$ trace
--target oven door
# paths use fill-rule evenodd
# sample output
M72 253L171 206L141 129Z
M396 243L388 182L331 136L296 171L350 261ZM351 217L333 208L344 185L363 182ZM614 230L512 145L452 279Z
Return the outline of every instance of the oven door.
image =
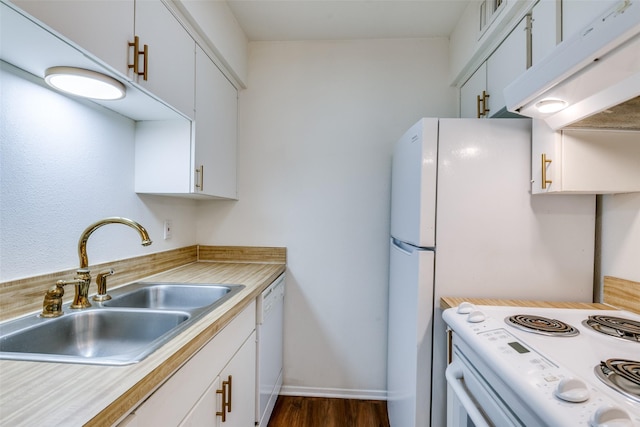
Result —
M526 427L525 423L517 416L513 412L503 400L495 386L491 386L481 373L454 344L453 351L453 360L446 370L447 390L447 427Z

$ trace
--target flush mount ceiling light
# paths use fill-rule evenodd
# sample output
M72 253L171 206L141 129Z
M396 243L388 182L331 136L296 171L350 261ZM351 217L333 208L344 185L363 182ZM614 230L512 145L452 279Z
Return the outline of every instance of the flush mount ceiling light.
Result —
M64 92L83 97L102 100L115 100L123 98L126 92L125 86L119 81L101 73L89 70L79 68L60 66L48 68L45 72L45 81L54 88Z
M559 99L545 99L536 103L535 106L539 112L544 113L554 113L559 111L563 109L568 105L567 102Z

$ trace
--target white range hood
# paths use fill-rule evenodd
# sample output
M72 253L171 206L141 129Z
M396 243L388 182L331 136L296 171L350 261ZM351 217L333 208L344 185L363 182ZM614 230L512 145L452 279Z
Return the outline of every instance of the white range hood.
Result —
M640 130L640 0L621 0L616 6L604 13L576 35L562 42L548 55L504 89L507 110L526 116L545 120L550 127L555 130L567 127L607 128ZM555 112L540 111L539 106L549 104L548 100L565 101L564 108Z

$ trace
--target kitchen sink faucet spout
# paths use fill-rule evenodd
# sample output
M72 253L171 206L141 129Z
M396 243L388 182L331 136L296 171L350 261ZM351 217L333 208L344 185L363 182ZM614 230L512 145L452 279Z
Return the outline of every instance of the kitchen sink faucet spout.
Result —
M96 222L85 229L80 238L78 245L78 252L80 263L80 269L87 269L89 264L86 247L88 239L93 232L104 225L109 224L118 223L126 225L138 231L142 240L141 244L144 246L148 246L152 244L152 242L149 237L148 233L145 228L135 221L121 217L109 217Z
M89 259L87 256L87 242L92 233L104 225L109 224L123 224L132 228L138 232L142 241L142 246L148 246L152 243L149 234L145 228L136 222L127 218L115 217L111 217L103 219L91 225L84 230L78 242L78 256L80 259L80 268L77 270L75 279L69 281L59 280L57 284L57 292L62 292L62 286L69 284L75 284L76 288L76 293L70 308L84 308L91 307L89 300L89 287L91 284L91 274L89 271ZM106 283L99 291L100 294L105 294L102 299L106 299ZM112 274L112 269L110 272L98 275L101 280L106 282L106 274Z

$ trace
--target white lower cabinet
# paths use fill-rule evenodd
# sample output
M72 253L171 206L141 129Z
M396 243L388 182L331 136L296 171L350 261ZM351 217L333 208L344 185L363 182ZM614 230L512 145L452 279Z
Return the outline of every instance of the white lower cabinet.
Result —
M240 349L209 387L180 424L180 427L227 426L231 427L240 426L249 426L254 424L255 400L254 392L255 388L255 331L249 337ZM250 372L253 366L253 374Z
M255 372L256 362L255 317L256 307L253 301L230 323L176 372L147 399L138 406L120 425L129 427L142 426L205 426L228 427L255 425L255 391L256 383ZM227 406L223 408L223 396Z

